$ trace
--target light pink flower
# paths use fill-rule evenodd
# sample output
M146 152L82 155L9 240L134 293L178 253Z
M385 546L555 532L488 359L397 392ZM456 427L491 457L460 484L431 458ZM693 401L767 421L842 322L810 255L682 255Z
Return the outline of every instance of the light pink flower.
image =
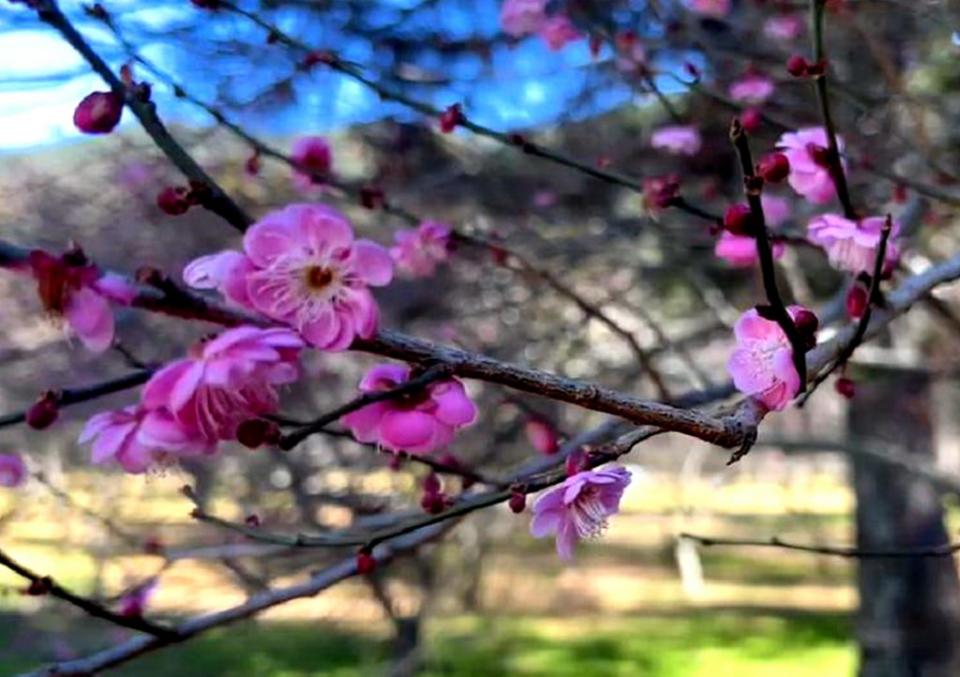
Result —
M324 186L332 170L333 160L331 148L327 139L321 136L310 136L300 138L294 142L291 153L291 158L297 167L303 171L294 170L293 178L295 186L301 190L308 190L312 188Z
M771 40L779 42L782 41L791 41L798 37L802 31L805 25L803 20L798 14L782 14L770 18L764 23L763 30L764 35Z
M728 370L738 390L759 400L770 410L783 410L799 389L800 380L792 359L792 350L787 336L775 321L763 319L754 308L741 315L734 328L737 346L728 362ZM787 308L794 320L805 308L795 305Z
M546 491L538 498L533 507L533 517L530 527L531 534L537 539L555 533L558 556L565 560L572 560L574 547L579 539L598 537L606 529L608 517L619 511L619 504L625 489L631 480L631 473L622 467L613 467L597 471L582 471L569 477L561 484Z
M732 83L729 89L730 98L736 101L752 105L756 105L764 102L773 94L775 87L774 83L771 79L764 75L755 73L751 73Z
M299 352L304 346L302 339L290 330L281 328L262 329L250 326L242 326L222 332L219 336L194 346L189 357L169 364L153 375L144 388L141 402L146 409L168 409L178 424L191 431L198 431L200 436L209 442L234 439L238 425L249 419L276 412L278 405L277 386L292 383L299 378Z
M23 484L26 478L27 472L26 467L21 457L17 454L0 454L0 486L11 488L17 487Z
M350 429L358 441L378 444L390 450L426 454L446 447L453 441L456 432L476 419L477 409L466 393L462 383L454 377L427 384L420 392L372 404L343 416L340 422ZM406 365L381 364L370 370L360 382L359 389L365 393L376 393L396 388L411 378L411 368Z
M560 450L559 438L555 427L548 421L540 417L532 416L524 423L524 431L528 440L534 448L539 452L546 455L551 455Z
M688 5L691 10L702 15L717 18L725 17L731 11L731 0L688 0Z
M776 228L786 222L789 218L791 214L790 202L783 198L765 193L762 193L761 200L766 225L771 228Z
M694 155L700 150L702 142L700 134L697 128L692 126L667 126L656 130L651 137L651 146L658 149L663 149L675 154Z
M816 204L828 203L836 194L835 185L826 164L825 158L828 146L828 140L826 132L822 127L801 129L795 132L784 133L780 138L777 145L788 158L791 170L788 179L790 186L807 200ZM843 140L837 137L839 149L842 155L844 147Z
M168 464L177 458L214 452L214 445L203 437L198 430L183 425L175 419L167 409L146 409L140 406L132 406L119 410L99 413L89 419L79 437L79 443L84 444L92 442L92 461L97 464L114 461L120 464L126 472L136 474L145 472L155 466Z
M37 283L38 294L46 311L56 318L63 318L71 330L90 351L103 353L112 343L114 332L114 320L110 302L129 306L137 292L136 287L124 278L110 273L104 274L86 258L81 250L74 249L58 257L41 250L30 251L28 265Z
M826 213L813 218L808 224L808 240L824 248L831 264L838 269L856 274L862 272L872 273L885 221L885 217L869 217L856 222L837 214ZM900 231L900 223L894 220L885 252L885 266L892 266L899 258L899 248L896 240Z
M398 269L413 277L424 277L432 275L436 269L437 265L447 260L451 243L450 238L451 231L449 227L437 222L427 221L422 223L415 229L402 230L395 233L396 246L390 248L390 254Z
M368 287L388 285L393 276L393 262L386 248L367 240L355 240L352 228L344 215L329 207L315 204L297 204L269 214L249 229L244 238L245 256L235 252L223 252L196 260L185 268L184 279L193 287L219 289L230 301L253 309L273 319L293 326L315 347L333 351L347 349L356 336L369 338L377 331L379 309Z
M735 234L725 230L721 234L715 246L715 255L729 263L732 267L743 268L752 267L758 260L756 241L753 237ZM775 258L781 258L785 249L783 242L775 242L772 246L772 252Z
M118 605L118 613L122 616L133 618L137 618L142 617L150 600L156 591L159 583L158 579L154 577L123 595L120 599Z
M505 0L501 8L500 21L503 31L514 37L519 37L537 32L547 20L546 9L547 0Z
M573 23L565 15L556 15L549 18L543 23L538 32L552 51L558 51L564 48L568 43L576 41L582 38L582 35Z

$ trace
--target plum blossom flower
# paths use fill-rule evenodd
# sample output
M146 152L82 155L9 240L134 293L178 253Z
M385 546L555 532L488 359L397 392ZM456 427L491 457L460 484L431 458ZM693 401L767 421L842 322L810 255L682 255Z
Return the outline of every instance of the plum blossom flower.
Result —
M761 197L761 202L764 214L766 226L773 228L777 228L788 220L791 214L791 210L789 201L783 198L765 193Z
M251 326L241 326L225 331L213 339L195 344L189 357L170 363L153 375L146 385L142 395L142 405L149 410L168 409L177 424L190 431L196 431L199 437L211 443L234 439L239 425L249 419L276 412L278 405L277 386L293 383L299 376L299 352L304 346L303 340L292 331L282 328L263 329Z
M708 17L719 18L725 17L731 11L731 0L689 0L688 5L691 11Z
M321 136L306 136L298 139L294 142L291 153L291 158L298 169L294 170L293 179L295 186L300 190L304 191L325 185L325 180L330 174L332 170L333 160L331 147L327 139Z
M559 451L560 447L559 437L556 428L547 420L538 416L530 416L524 424L524 431L527 438L531 445L540 453L546 455L551 455Z
M88 420L78 439L81 444L92 442L92 460L96 465L115 460L128 473L136 474L143 473L156 466L169 463L177 458L213 453L214 445L203 437L198 430L183 425L176 420L166 408L148 409L141 406L130 406L120 410L99 413Z
M424 277L432 275L436 269L437 265L447 260L451 244L451 228L438 222L427 221L422 223L415 229L402 230L395 233L396 245L390 249L390 254L398 269L413 277Z
M447 447L453 440L457 431L473 422L477 415L476 407L466 393L462 383L457 378L447 378L427 385L418 392L368 405L341 418L341 423L350 429L358 441L379 444L389 450L425 454ZM363 393L375 393L393 389L413 378L411 367L404 365L381 364L369 370L358 386Z
M836 191L827 163L828 136L823 127L801 129L794 132L784 133L776 144L788 158L791 170L788 180L791 187L808 201L817 204L825 204L835 197ZM838 146L841 156L844 148L843 140L837 137Z
M775 86L772 80L766 76L758 73L749 73L731 84L729 91L730 98L736 101L752 105L756 105L764 102L773 94Z
M17 454L8 453L6 454L0 454L0 486L11 488L17 487L23 484L26 478L27 472L26 467L21 457Z
M513 37L519 37L539 31L547 20L546 10L547 0L505 0L501 8L500 22L504 32Z
M267 215L248 230L244 239L245 254L223 252L195 260L184 270L184 278L191 287L218 289L232 302L255 310L273 319L293 326L315 347L332 351L345 350L357 336L369 339L376 331L380 313L369 287L387 285L393 277L393 262L387 250L374 242L354 239L352 227L342 214L327 206L315 204L295 204Z
M761 317L756 309L750 309L741 316L733 328L737 345L728 362L728 370L738 390L758 400L770 410L778 411L784 408L799 390L800 379L793 362L791 345L786 335L776 322ZM802 313L809 313L808 309L795 305L787 309L794 321Z
M721 234L715 246L715 255L729 263L732 267L743 268L752 267L758 260L756 240L751 236L735 234L725 230ZM772 246L772 253L775 258L781 258L785 249L783 242L775 242Z
M550 50L554 51L558 51L562 49L569 43L579 40L582 36L576 27L569 18L563 15L557 15L547 18L538 31L539 35L543 38Z
M862 272L872 273L885 221L885 217L868 217L856 222L837 214L827 213L813 218L808 224L808 239L825 250L831 264L838 269L856 274ZM885 266L892 266L899 258L899 247L896 241L900 231L900 223L894 220L885 252Z
M64 319L69 328L90 351L102 352L111 346L114 334L114 320L110 302L128 306L136 295L136 286L120 276L109 273L105 274L89 261L80 248L75 248L58 257L41 250L30 251L28 262L29 267L37 283L38 294L45 309L52 317Z
M675 154L694 155L700 150L702 143L700 134L697 128L692 126L667 126L656 130L651 137L651 146L658 149L663 149Z
M619 466L596 471L585 470L568 477L563 483L546 491L538 498L533 507L533 517L530 527L531 534L537 539L555 533L557 552L561 559L572 560L574 547L578 540L600 536L606 527L608 518L619 511L619 504L625 489L631 480L630 472Z
M791 41L798 37L802 31L804 26L804 22L798 14L781 14L770 18L764 23L763 30L764 35L771 40L779 42L784 41Z

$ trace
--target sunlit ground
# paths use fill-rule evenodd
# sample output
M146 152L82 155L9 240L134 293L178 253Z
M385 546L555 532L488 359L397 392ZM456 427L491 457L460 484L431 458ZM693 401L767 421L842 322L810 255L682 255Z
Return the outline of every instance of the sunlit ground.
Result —
M506 542L497 546L485 565L479 613L439 613L427 624L426 661L429 675L718 675L852 675L855 659L849 616L856 603L850 563L779 551L730 549L703 549L704 586L685 591L677 574L671 535L680 530L753 537L781 536L809 542L848 542L850 497L844 487L816 477L795 487L742 483L722 487L696 486L680 498L679 488L661 480L636 487L603 541L585 545L572 567L558 562L549 543L528 538L524 518ZM371 675L388 658L390 625L364 585L351 581L315 598L286 605L255 622L241 624L135 662L116 674L205 676ZM35 484L27 501L18 501L15 515L3 524L3 547L24 563L83 593L98 589L109 595L157 570L161 559L145 555L117 556L101 567L89 553L105 546L100 525L68 509ZM14 592L22 583L3 571L0 582L9 592L0 600L0 674L7 675L58 657L84 655L122 639L126 633L83 618L54 600L26 598ZM93 508L107 501L113 518L137 533L158 532L172 544L188 536L196 546L199 532L210 543L223 542L225 535L190 522L188 502L175 491L184 478L124 479L109 498L81 491L87 480L81 476L70 480L76 499ZM182 560L166 572L151 610L166 618L222 608L244 600L241 592L220 566ZM688 502L698 506L696 515L680 515L669 508ZM29 614L30 622L20 622L16 614Z

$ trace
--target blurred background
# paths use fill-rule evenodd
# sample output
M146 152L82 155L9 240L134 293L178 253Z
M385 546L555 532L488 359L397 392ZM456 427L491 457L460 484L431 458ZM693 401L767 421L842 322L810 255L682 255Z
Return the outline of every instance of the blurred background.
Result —
M552 541L531 539L527 519L500 506L467 517L442 539L376 573L120 667L124 675L717 675L960 675L960 587L953 558L858 561L786 550L702 547L679 534L882 548L935 546L956 537L960 480L957 291L945 287L913 310L849 365L857 395L848 401L827 382L805 405L768 418L752 453L730 467L727 452L678 435L655 436L625 459L635 478L603 538L582 544L574 564L559 562ZM299 190L287 165L264 157L255 176L248 171L251 147L220 122L226 118L285 154L300 136L322 134L331 141L338 182L381 190L393 204L521 253L603 312L645 349L674 394L724 385L735 318L763 297L759 275L716 258L709 220L655 207L639 193L524 154L462 129L441 135L436 119L410 110L272 40L261 26L229 10L201 10L186 0L111 1L107 24L73 1L60 6L114 69L131 62L175 137L254 215L303 199L328 202L347 212L361 235L388 245L405 222L336 187ZM726 12L705 12L698 3L615 0L560 3L583 37L554 51L539 35L516 38L502 32L498 0L252 0L239 5L310 45L337 53L394 90L442 109L459 102L470 119L498 131L521 133L590 166L643 178L679 176L683 197L715 215L740 197L738 166L726 135L730 120L747 106L729 99L728 86L746 73L765 73L776 85L752 140L757 155L772 149L782 130L820 124L811 84L790 77L782 66L791 52L810 53L806 3L734 0ZM416 508L424 471L341 437L314 436L291 453L229 445L216 457L138 477L91 464L76 435L89 415L136 399L128 392L65 410L54 427L42 432L14 426L0 429L0 451L24 454L33 478L21 489L0 489L0 541L5 551L70 588L114 604L129 590L156 579L148 614L171 619L218 610L350 554L349 550L295 550L261 544L193 520L181 487L189 483L210 512L241 521L251 514L276 531L332 529ZM145 264L176 274L197 255L239 245L235 232L200 208L174 218L156 208L158 191L184 182L126 111L119 131L101 138L81 137L70 122L77 101L102 85L73 51L24 4L3 3L0 14L0 236L24 246L61 250L74 240L100 265L128 273ZM872 214L893 212L904 223L906 253L893 284L957 252L960 142L960 22L956 2L829 1L826 30L837 126L846 141L854 200ZM646 396L658 397L626 338L497 248L463 244L433 278L398 281L378 293L386 327ZM212 328L130 310L119 311L117 349L96 357L70 342L42 313L31 280L3 270L0 286L0 413L22 411L45 389L87 385L178 356ZM0 675L91 653L130 635L52 599L22 595L23 580L0 570ZM471 381L482 417L449 451L463 465L497 477L538 455L525 431L534 417L566 437L604 423L598 415ZM306 359L309 376L284 394L283 414L306 420L351 398L360 375L378 360L361 354L316 354ZM778 264L795 300L818 310L826 338L842 322L847 282L811 247L793 243ZM680 122L700 128L702 149L690 157L651 148L653 130ZM784 185L773 190L790 208L779 235L800 239L814 209ZM462 480L447 477L444 490L457 494ZM881 671L892 666L921 665L916 672Z

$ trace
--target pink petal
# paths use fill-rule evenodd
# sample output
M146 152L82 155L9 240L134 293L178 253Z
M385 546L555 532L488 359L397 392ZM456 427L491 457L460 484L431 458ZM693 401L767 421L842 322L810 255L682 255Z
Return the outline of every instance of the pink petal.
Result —
M537 538L541 538L556 532L562 517L562 513L557 510L550 510L548 511L536 512L533 517L530 524L530 532L533 537Z
M558 555L562 560L569 561L573 559L574 552L574 548L578 540L578 535L574 524L569 518L561 520L557 531L556 540L556 544Z
M100 294L109 300L122 305L130 305L136 296L138 292L137 286L132 282L126 278L113 273L106 273L93 283L93 288Z
M349 428L358 441L370 443L379 441L379 433L380 423L387 410L385 403L375 403L345 415L340 420L341 424Z
M132 421L131 422L115 425L105 429L100 433L92 447L92 462L99 464L117 456L127 442L130 435L136 428L136 423Z
M190 400L197 392L203 381L205 370L205 365L201 362L192 362L175 383L169 397L169 407L171 411L176 412L186 406Z
M270 266L276 258L285 254L296 251L301 248L298 238L297 222L288 219L288 210L283 210L279 212L273 212L252 226L246 233L244 237L244 249L249 258L257 267L266 268Z
M434 386L431 391L431 398L439 405L434 414L440 421L452 426L461 426L470 424L476 419L477 410L474 404L466 394L463 385L454 378Z
M142 405L150 409L157 409L170 406L170 401L172 392L179 380L192 364L192 360L178 360L164 367L154 374L145 386L141 397Z
M386 412L380 424L381 440L385 446L399 450L405 450L409 447L423 444L432 439L436 423L432 416L419 411L399 411L391 410Z
M102 352L108 349L112 343L114 332L114 322L112 313L107 300L88 287L82 287L71 294L65 310L66 319L76 335L91 352Z
M313 252L317 254L326 254L335 250L349 247L353 242L353 231L345 216L334 209L325 205L313 204L301 204L290 206L281 211L284 216L297 224L299 241Z
M360 240L353 244L352 269L368 284L374 286L383 286L389 283L393 276L393 261L385 248L373 242L366 240Z

